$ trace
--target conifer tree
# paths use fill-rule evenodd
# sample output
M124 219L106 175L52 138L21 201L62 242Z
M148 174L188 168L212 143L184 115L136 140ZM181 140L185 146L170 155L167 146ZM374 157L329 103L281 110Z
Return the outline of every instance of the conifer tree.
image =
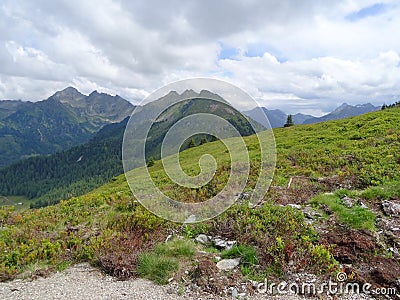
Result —
M191 148L196 147L196 143L194 139L195 138L191 138L190 142L189 143L188 148Z
M289 127L294 125L292 118L292 116L290 113L287 117L287 120L285 124L284 123L284 127Z

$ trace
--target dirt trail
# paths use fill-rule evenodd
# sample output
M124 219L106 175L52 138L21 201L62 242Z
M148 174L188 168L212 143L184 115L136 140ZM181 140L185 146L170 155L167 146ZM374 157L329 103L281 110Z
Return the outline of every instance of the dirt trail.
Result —
M40 277L34 280L26 279L19 279L8 282L0 283L0 299L83 299L89 299L93 300L102 299L144 299L148 300L191 299L227 299L226 297L222 298L212 295L196 292L186 293L179 296L179 286L171 284L164 286L159 286L145 280L139 279L133 279L126 281L117 281L112 277L104 274L87 264L78 264L61 272L55 273L45 278ZM299 296L268 296L264 294L260 294L252 297L246 296L245 299L272 299L281 300L285 299L296 300L306 298ZM366 297L359 295L351 297L348 296L342 299L369 299Z

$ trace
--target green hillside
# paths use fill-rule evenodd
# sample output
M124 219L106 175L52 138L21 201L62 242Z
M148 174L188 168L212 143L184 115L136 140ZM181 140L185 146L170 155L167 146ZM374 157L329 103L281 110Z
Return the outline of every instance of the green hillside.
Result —
M261 205L255 208L249 208L245 200L235 205L215 219L199 224L183 226L160 219L147 211L133 198L123 175L113 179L107 184L83 196L74 198L46 208L15 212L12 207L3 207L0 211L0 279L5 280L19 276L27 276L48 270L63 269L69 264L79 261L88 261L98 266L110 274L123 278L140 275L162 283L180 266L178 262L160 250L159 244L172 232L188 239L202 233L237 240L238 246L228 253L208 248L201 249L225 257L242 257L240 268L243 277L261 281L265 276L284 279L291 272L307 272L322 276L334 275L339 269L339 263L351 264L349 271L355 279L366 278L375 286L393 286L400 275L398 259L387 249L399 246L395 238L390 239L381 234L378 242L375 237L381 224L376 220L384 218L395 221L380 212L380 202L390 199L396 202L400 195L400 108L392 108L347 119L316 124L274 129L277 148L277 165L274 180ZM206 187L198 189L185 189L176 187L166 177L159 160L149 169L159 188L171 195L178 195L182 201L201 201L215 194L223 185L229 171L227 153L218 141L186 150L180 154L183 168L189 175L198 172L197 158L206 153L214 155L219 163L216 178ZM250 192L257 177L259 150L254 136L244 137L251 160L251 173L246 190ZM152 253L159 257L167 256L173 269L159 267L160 272L166 271L155 279L146 273ZM306 213L301 209L285 204L299 204L301 208L314 209L319 215L311 224L305 220ZM341 199L345 194L365 204L368 208L356 204L351 207L345 207ZM379 265L388 275L376 269L371 274L366 268L366 263ZM191 256L189 265L196 265L196 260ZM336 238L339 233L350 238ZM156 257L152 263L157 263Z
M83 194L105 183L114 176L124 173L121 161L121 149L123 134L128 118L119 123L110 124L103 127L89 142L55 154L47 156L38 156L19 161L4 168L0 169L0 195L13 196L24 196L30 199L30 207L41 207L56 203L62 199L66 199Z

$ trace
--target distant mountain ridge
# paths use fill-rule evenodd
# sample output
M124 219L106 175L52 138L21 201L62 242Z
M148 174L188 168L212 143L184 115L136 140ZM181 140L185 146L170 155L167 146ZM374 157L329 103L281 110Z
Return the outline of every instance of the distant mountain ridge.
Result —
M63 104L72 107L76 112L82 116L89 116L93 118L92 123L97 121L101 123L105 121L111 123L120 122L132 113L134 106L129 102L118 95L114 96L104 93L99 93L96 91L91 92L87 97L74 88L69 87L54 94L51 98L58 100Z
M157 160L160 156L161 145L167 132L176 122L189 115L203 113L210 113L218 116L227 121L236 128L242 136L247 136L255 133L254 129L259 130L264 128L258 124L252 124L246 117L218 95L206 90L202 90L198 93L192 90L186 90L180 94L176 91L172 91L156 100L146 104L135 111L134 120L134 125L137 129L150 126L150 130L146 142L146 158L152 157ZM154 113L164 107L168 107L158 116ZM194 136L195 141L199 142L201 138L200 136ZM182 149L186 149L189 142L182 144ZM139 141L133 141L132 149ZM220 128L215 128L215 134L217 134Z
M267 116L271 126L273 128L283 127L285 123L287 118L287 114L282 111L278 109L273 110L269 110L264 107L257 107L249 111L245 111L244 114L268 128L268 124L265 123L265 119L262 115L263 113ZM295 124L301 124L308 119L313 118L313 116L299 113L292 116Z
M20 100L3 100L1 101L0 102L0 120L5 118L10 115L16 112L21 106L26 105L26 102L24 102Z
M333 111L321 117L317 117L310 115L299 113L292 115L293 122L298 125L301 124L310 124L332 120L336 120L359 115L370 112L375 111L381 108L374 106L370 103L358 105L353 106L346 103L344 103ZM267 126L260 115L263 111L268 118L272 128L276 128L283 127L287 119L287 114L282 111L278 109L273 110L269 110L264 107L258 107L251 110L243 112L248 116L256 121L261 123L263 126Z
M327 121L330 120L334 120L341 119L349 117L356 116L366 113L375 111L380 109L380 107L376 107L370 103L369 103L358 105L353 106L346 103L344 103L341 105L332 112L323 116L319 117L313 117L304 121L303 124L310 124Z
M106 124L119 122L131 114L135 106L121 97L95 92L85 96L73 87L69 87L61 91L57 92L46 100L35 102L11 101L0 101L0 167L5 166L23 158L31 156L52 154L86 142Z

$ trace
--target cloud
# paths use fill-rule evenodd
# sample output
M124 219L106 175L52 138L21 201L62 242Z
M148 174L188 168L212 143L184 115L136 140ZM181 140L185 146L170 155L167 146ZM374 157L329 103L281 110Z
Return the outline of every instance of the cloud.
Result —
M165 83L190 77L215 77L237 84L266 105L287 110L327 111L344 101L351 103L370 102L377 104L390 101L398 96L400 40L393 35L400 26L400 9L395 1L345 1L325 2L306 0L293 2L288 0L280 1L243 0L203 1L113 1L109 0L87 1L20 1L4 0L0 7L0 99L20 98L28 100L42 100L58 90L72 84L87 94L93 89L123 96L134 102L137 101Z
M355 60L347 60L330 57L321 57L308 60L279 62L275 57L268 53L264 53L263 57L251 57L243 56L234 60L224 60L220 62L223 68L227 70L232 74L231 79L244 86L251 86L256 88L252 92L260 100L261 104L271 108L284 108L284 110L293 112L293 108L302 110L306 104L308 110L316 106L323 112L330 111L342 102L361 103L370 102L379 105L386 101L391 101L400 95L400 79L399 56L395 51L381 52L377 57L371 59Z

